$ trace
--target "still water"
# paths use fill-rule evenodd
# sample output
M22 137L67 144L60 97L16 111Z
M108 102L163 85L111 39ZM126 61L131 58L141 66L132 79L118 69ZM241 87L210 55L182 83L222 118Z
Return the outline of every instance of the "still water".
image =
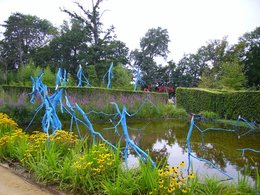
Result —
M243 173L247 163L249 171L250 176L251 174L250 180L254 180L255 176L255 170L260 168L260 154L249 151L245 151L244 158L240 149L245 148L251 148L260 151L260 131L257 130L240 137L247 129L243 129L240 127L222 125L215 123L196 123L200 128L205 129L208 127L231 129L237 130L237 132L217 131L208 131L203 135L195 129L193 131L190 142L193 154L198 157L210 161L237 181L238 175ZM188 162L188 157L186 139L190 124L189 122L174 119L170 120L142 120L128 121L128 129L131 139L141 148L149 154L155 162L159 162L165 159L170 166L177 166L182 161ZM224 180L228 178L206 163L193 158L191 158L193 170L195 172L201 177L210 176L215 176L220 180ZM93 124L94 129L102 134L104 138L115 144L119 142L121 135L120 128L117 133L114 129L109 128L114 126L109 122L105 123L99 123ZM129 166L138 166L138 160L132 151L129 155ZM84 135L87 131L86 127L80 126L81 132ZM69 124L68 127L64 127L63 129L69 129Z
M260 129L258 129L248 133L248 129L236 126L226 125L215 123L207 123L197 122L196 125L200 127L202 130L210 127L236 130L236 132L220 131L206 131L203 136L198 130L194 128L191 136L190 143L192 154L199 158L205 159L211 162L234 179L234 182L238 181L238 175L245 173L245 169L248 169L247 173L249 176L249 182L253 182L256 177L256 170L260 168L260 153L245 151L244 157L239 149L246 148L250 148L259 151L260 149ZM188 164L188 157L186 139L190 125L190 121L182 121L175 119L170 119L166 120L128 120L127 122L129 135L133 142L150 155L153 160L157 163L165 160L171 166L178 166L180 162L184 161ZM121 148L124 144L124 139L120 139L122 134L120 127L119 127L117 132L113 127L118 121L111 122L99 123L93 123L94 130L101 133L104 138L115 145L120 141ZM208 176L213 176L220 180L226 180L229 178L208 164L195 158L191 158L191 164L193 171L201 178ZM138 166L138 159L133 151L130 151L128 158L128 164L130 167L134 167ZM87 126L79 125L80 130L82 135L89 135ZM70 127L69 121L68 123L63 124L63 129L67 131ZM73 130L76 134L77 130L74 124ZM187 165L183 171L187 170ZM240 136L246 133L246 135Z

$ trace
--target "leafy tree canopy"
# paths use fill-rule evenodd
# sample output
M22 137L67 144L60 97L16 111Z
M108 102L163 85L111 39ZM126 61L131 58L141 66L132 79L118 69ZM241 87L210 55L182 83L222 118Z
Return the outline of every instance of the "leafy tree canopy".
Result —
M3 58L5 58L8 68L11 69L21 64L29 62L30 54L36 50L45 46L50 42L53 37L57 32L57 29L53 27L53 26L49 21L40 19L36 16L29 15L25 15L20 13L13 13L8 19L3 26L5 27L4 38L1 42L2 50L1 54Z

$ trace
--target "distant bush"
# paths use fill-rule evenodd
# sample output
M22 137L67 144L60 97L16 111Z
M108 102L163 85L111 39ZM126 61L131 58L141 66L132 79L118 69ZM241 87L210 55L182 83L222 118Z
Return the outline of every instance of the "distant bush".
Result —
M219 115L217 113L209 111L203 111L199 113L203 116L201 117L203 117L207 119L213 120L212 119L214 120L219 119Z

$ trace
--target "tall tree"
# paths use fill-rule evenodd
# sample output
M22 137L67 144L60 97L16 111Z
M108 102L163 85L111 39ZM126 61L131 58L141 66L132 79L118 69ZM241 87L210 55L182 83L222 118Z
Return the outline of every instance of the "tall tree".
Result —
M76 6L83 12L83 16L74 11L70 11L66 9L62 9L63 12L67 13L70 17L79 21L84 24L84 27L87 31L86 35L89 40L83 43L87 45L87 48L85 58L86 63L91 64L95 66L99 81L99 84L101 84L102 78L108 67L111 62L118 63L123 63L123 64L127 62L128 54L128 49L123 42L115 40L114 27L112 26L105 30L101 21L101 18L104 12L100 14L100 7L103 0L87 0L91 5L91 9L86 9L81 3L75 2Z
M88 44L87 44L90 40L88 33L89 33L82 22L78 20L73 19L69 22L71 23L65 22L61 27L60 36L58 36L51 41L50 45L50 49L51 55L50 53L51 60L50 58L50 63L57 66L66 68L71 74L75 75L76 72L79 65L80 64L86 64L87 62L87 56Z
M200 56L197 54L188 54L190 55L186 55L179 61L178 65L178 69L181 70L182 70L182 74L185 75L186 78L189 78L190 81L189 86L191 87L196 86L198 82L202 72L204 68L204 64L202 63L201 62Z
M223 72L222 76L220 78L220 84L222 84L224 88L232 89L237 90L243 89L244 85L245 87L246 80L245 76L243 72L243 64L242 64L237 61L232 61L234 62L227 62L222 64Z
M240 39L240 44L244 45L243 52L242 50L241 57L242 61L245 65L245 74L247 78L247 85L250 87L255 87L260 88L260 27L257 27L255 30L249 33L245 33Z
M185 55L179 62L177 68L184 74L186 79L190 80L189 86L197 86L200 81L200 86L214 86L217 82L222 74L222 65L227 59L227 54L229 50L228 42L225 38L221 40L212 40L204 46L200 47L196 53L194 54ZM229 59L231 56L229 54ZM202 83L205 81L207 83ZM199 80L202 79L202 82ZM212 81L209 83L207 82Z
M144 37L141 39L140 44L140 50L137 49L131 52L131 59L134 65L135 64L140 65L142 73L142 79L148 83L146 84L152 84L150 83L156 82L157 78L155 77L157 77L156 73L158 69L158 66L156 62L156 57L162 57L165 59L167 58L169 51L168 49L169 37L167 29L163 29L160 27L156 28L153 28L148 30Z
M66 9L62 9L62 11L68 14L71 18L76 19L80 21L85 24L85 28L87 29L89 33L88 35L90 39L89 54L92 58L90 62L88 63L96 65L99 61L100 62L103 57L102 52L102 47L112 40L114 31L114 27L112 26L104 31L103 26L101 19L102 14L100 14L100 4L104 1L102 0L95 0L97 1L92 0L91 2L92 2L91 10L85 9L84 6L77 2L74 3L78 6L78 8L84 13L84 17L80 15L74 11L70 11Z
M2 26L6 28L3 34L5 38L1 42L3 48L3 52L1 52L2 57L6 59L6 62L9 69L14 68L16 65L17 67L21 64L29 62L30 55L34 52L39 48L46 46L56 33L57 31L49 21L41 19L35 16L30 15L26 15L19 13L13 13L8 19Z

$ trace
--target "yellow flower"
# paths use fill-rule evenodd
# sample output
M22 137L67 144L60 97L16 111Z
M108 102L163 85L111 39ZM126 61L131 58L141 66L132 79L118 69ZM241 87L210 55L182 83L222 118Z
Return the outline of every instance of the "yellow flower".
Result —
M164 174L162 169L159 169L158 172L159 172L159 176L162 177Z
M175 182L170 182L170 187L174 187L175 186Z
M175 191L175 187L172 187L168 188L168 193L171 193Z
M159 182L159 184L163 184L164 182L165 181L161 179Z
M194 173L190 173L188 176L188 178L192 178L191 179L195 177Z
M80 160L84 160L84 156L82 156L81 155Z
M172 167L173 171L175 172L179 170L179 169L178 165L177 167Z
M177 181L176 184L177 186L181 186L182 184L182 182L181 181Z
M184 161L183 161L178 165L182 167L187 165L186 164Z
M182 189L183 194L184 193L187 193L187 189Z

